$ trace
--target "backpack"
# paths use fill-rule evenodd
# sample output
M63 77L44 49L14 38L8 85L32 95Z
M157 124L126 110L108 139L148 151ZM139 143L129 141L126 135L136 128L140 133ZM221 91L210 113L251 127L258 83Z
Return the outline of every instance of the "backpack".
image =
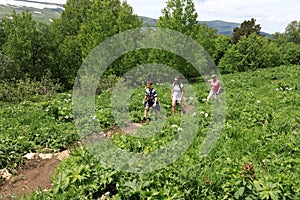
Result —
M180 83L179 86L181 93L182 91L182 89L181 84L183 83ZM172 88L176 87L175 86L175 83L173 83Z

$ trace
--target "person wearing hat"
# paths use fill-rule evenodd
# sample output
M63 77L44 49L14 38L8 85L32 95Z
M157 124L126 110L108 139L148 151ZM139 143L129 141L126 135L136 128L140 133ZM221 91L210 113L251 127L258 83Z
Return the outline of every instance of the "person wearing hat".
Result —
M184 90L183 85L180 80L179 76L176 76L174 79L174 81L172 87L171 95L172 103L172 114L175 114L176 106L177 102L181 110L181 113L185 114L185 110L182 104L182 99L184 94Z
M154 107L153 108L155 112L155 117L156 121L158 117L158 113L160 106L159 108L158 98L156 90L152 87L152 82L150 81L148 81L146 85L146 89L145 96L143 100L144 110L145 108L144 114L143 121L146 121L148 113L150 107Z
M221 87L221 84L219 80L218 80L216 75L214 73L211 80L210 78L208 81L207 76L205 78L206 82L210 83L211 87L211 89L207 97L206 103L207 101L208 103L212 96L215 96L216 100L219 101L219 95Z

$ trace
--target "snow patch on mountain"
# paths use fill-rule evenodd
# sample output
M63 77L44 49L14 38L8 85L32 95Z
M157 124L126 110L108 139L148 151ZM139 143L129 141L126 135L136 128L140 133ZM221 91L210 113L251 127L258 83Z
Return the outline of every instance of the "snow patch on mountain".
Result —
M49 9L64 9L63 6L66 2L65 0L49 0L45 1L41 0L23 1L17 0L0 0L0 4L7 6L25 7L29 7L33 8L42 9L48 8Z

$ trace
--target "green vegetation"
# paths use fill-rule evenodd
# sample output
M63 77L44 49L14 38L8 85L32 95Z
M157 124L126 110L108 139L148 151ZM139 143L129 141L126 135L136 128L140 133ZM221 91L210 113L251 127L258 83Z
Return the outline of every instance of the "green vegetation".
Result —
M72 156L61 164L53 177L54 188L48 192L33 193L24 199L67 199L98 198L106 192L110 192L110 197L117 199L144 199L148 198L161 199L173 198L198 199L299 199L299 175L300 153L299 144L300 140L299 133L300 107L298 99L300 98L299 85L295 80L299 76L300 66L283 66L244 73L237 73L223 76L226 93L221 96L227 100L225 125L215 148L205 157L198 157L201 145L210 121L211 110L209 104L199 103L199 109L201 114L198 132L191 146L179 159L162 169L147 174L137 174L111 169L99 164L96 158L83 147L77 147L72 150ZM1 114L1 167L7 167L12 169L22 162L22 155L29 151L58 150L67 148L79 139L72 123L71 94L58 94L47 100L41 98L37 101L28 100L17 103L2 103L0 108ZM140 139L131 135L123 135L116 132L112 140L114 144L128 151L145 153L154 151L172 140L180 125L180 115L171 116L168 88L159 85L155 86L160 94L161 103L167 110L168 118L163 129L148 139ZM111 117L110 91L108 90L96 97L96 110L99 124L103 124L102 128L109 129L117 123ZM143 113L140 104L144 88L140 88L134 92L130 102L131 120L136 121ZM193 84L199 101L207 96L207 86L201 81Z
M34 19L39 22L50 23L50 19L57 19L61 16L62 10L50 9L43 9L33 8L25 7L27 8L18 7L18 8L0 5L0 18L2 18L6 16L11 16L11 12L15 11L19 13L26 11L26 9L33 15L33 19ZM234 28L239 26L240 24L239 23L222 21L220 20L213 20L211 21L198 21L198 23L202 24L206 24L207 26L217 30L219 34L224 34L230 36L231 36ZM156 27L156 22L157 24L158 19L155 19L144 16L139 16L139 17L143 22L143 27ZM39 14L39 13L43 13L44 14Z
M11 16L13 11L20 14L21 13L26 11L27 9L32 15L34 20L39 21L37 22L50 23L52 19L57 19L60 17L62 10L58 9L42 9L26 7L15 7L0 5L0 18L4 18L6 16Z
M99 199L104 194L113 199L273 199L299 199L300 153L299 145L300 117L299 92L300 22L294 21L290 23L284 33L276 33L269 38L256 34L261 25L255 24L255 20L245 21L241 27L237 28L234 43L232 37L218 34L216 30L197 22L197 14L192 0L169 0L156 24L159 28L167 28L184 34L203 47L217 65L203 58L208 54L200 55L195 63L200 66L208 64L212 68L209 72L204 66L203 75L210 74L217 69L223 74L222 82L226 92L221 94L226 106L224 126L220 136L213 149L205 157L199 154L213 115L211 104L202 102L209 90L198 72L189 61L172 52L161 49L143 48L128 52L114 60L103 74L101 84L94 81L98 71L93 71L100 63L94 63L75 80L78 70L96 46L111 37L132 29L141 28L145 22L132 13L132 8L125 2L117 0L68 0L60 17L49 24L37 22L28 11L20 13L13 12L11 18L1 18L0 26L0 168L6 168L12 171L24 163L23 154L30 152L55 152L70 148L71 156L60 165L53 176L54 188L47 192L39 191L31 194L23 199ZM195 117L192 112L185 115L171 115L170 102L170 85L154 85L158 92L161 106L165 109L166 115L158 121L144 124L139 130L156 130L149 137L143 138L132 135L124 135L115 130L118 123L115 112L120 115L124 114L123 107L113 107L112 97L117 94L111 92L117 82L134 80L137 84L130 98L126 100L130 114L126 119L133 122L139 122L143 114L142 100L144 93L144 71L137 71L135 79L126 73L132 69L150 63L161 64L181 73L192 85L196 97L189 100L199 112ZM181 149L181 145L192 133L197 134L186 151L179 158L159 169L145 173L136 173L125 171L133 167L125 156L114 162L122 166L125 170L117 170L99 161L97 155L104 155L106 159L114 159L110 151L96 152L96 145L74 146L75 142L84 138L77 131L74 119L86 108L79 106L79 113L73 113L72 90L74 85L80 87L80 80L88 80L96 86L83 93L95 101L95 113L81 120L86 135L103 131L113 132L113 136L108 139L116 146L125 151L145 157L174 141L180 144L171 150ZM119 49L113 48L108 57L112 57L128 45L135 45L139 38L130 38L125 38ZM158 41L172 48L175 40L170 37ZM141 30L146 35L151 31L161 36L159 31L150 28ZM157 157L151 164L163 164L166 159ZM161 75L167 77L172 75L161 70L154 70ZM158 131L156 124L160 121L164 122ZM189 131L192 126L198 127L197 131ZM100 125L93 130L89 128L95 124ZM107 45L114 46L114 41ZM147 170L154 166L148 165ZM181 124L183 118L187 119Z
M1 82L0 84L1 98L0 111L1 115L0 124L1 140L0 144L1 157L0 168L8 168L12 169L16 168L22 164L23 160L22 156L27 152L59 151L60 150L69 148L72 143L78 139L72 119L71 106L71 94L58 94L57 92L60 88L60 86L51 82L44 77L41 81L31 81L28 79L14 83Z
M133 15L131 5L114 0L117 2L110 1L97 4L84 0L69 0L61 16L52 23L48 24L37 22L29 11L20 13L12 12L12 19L4 18L0 21L0 43L1 79L22 79L29 77L38 80L48 73L51 79L59 80L60 84L67 90L71 89L74 83L74 79L80 66L92 49L109 37L131 29L142 27L147 21L140 21L144 18ZM216 29L212 29L207 25L198 23L193 1L179 2L171 0L156 23L157 27L166 28L178 31L189 36L203 46L217 65L221 73L231 73L269 67L292 64L299 64L299 43L298 39L299 31L299 22L295 21L288 25L285 33L277 33L268 38L258 34L260 26L255 19L247 20L235 29L234 42L230 36L219 34ZM167 65L175 69L182 69L181 73L188 78L197 78L198 75L187 62L170 53L155 49L144 49L129 53L114 62L109 73L120 76L133 67L145 63L153 62ZM104 16L99 19L99 15ZM112 7L114 10L109 11Z
M254 33L258 35L260 35L260 31L261 29L260 25L255 23L256 20L253 17L252 19L248 21L244 21L241 25L240 27L237 27L233 29L233 34L232 38L233 44L236 44L242 36L248 36Z

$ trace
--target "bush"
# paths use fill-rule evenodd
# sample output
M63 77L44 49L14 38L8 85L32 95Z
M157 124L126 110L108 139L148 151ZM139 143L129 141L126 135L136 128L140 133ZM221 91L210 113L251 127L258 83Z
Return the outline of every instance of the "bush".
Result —
M280 52L278 48L274 42L269 42L267 38L260 36L255 35L257 34L252 34L247 37L243 36L239 39L238 43L227 50L225 54L221 59L219 63L219 69L222 74L228 73L243 72L248 71L252 71L256 70L260 68L266 68L280 66Z
M9 81L4 81L0 82L0 101L7 102L17 103L26 100L37 100L38 97L39 99L41 94L48 97L53 95L62 88L61 85L52 80L51 80L46 76L44 76L40 81L36 81L29 78L27 78L23 80L17 80L13 79Z
M97 86L96 93L97 94L101 94L103 91L108 90L114 87L114 86L117 82L121 80L119 77L113 74L110 75L105 75L104 78L102 78L101 82L100 80Z

